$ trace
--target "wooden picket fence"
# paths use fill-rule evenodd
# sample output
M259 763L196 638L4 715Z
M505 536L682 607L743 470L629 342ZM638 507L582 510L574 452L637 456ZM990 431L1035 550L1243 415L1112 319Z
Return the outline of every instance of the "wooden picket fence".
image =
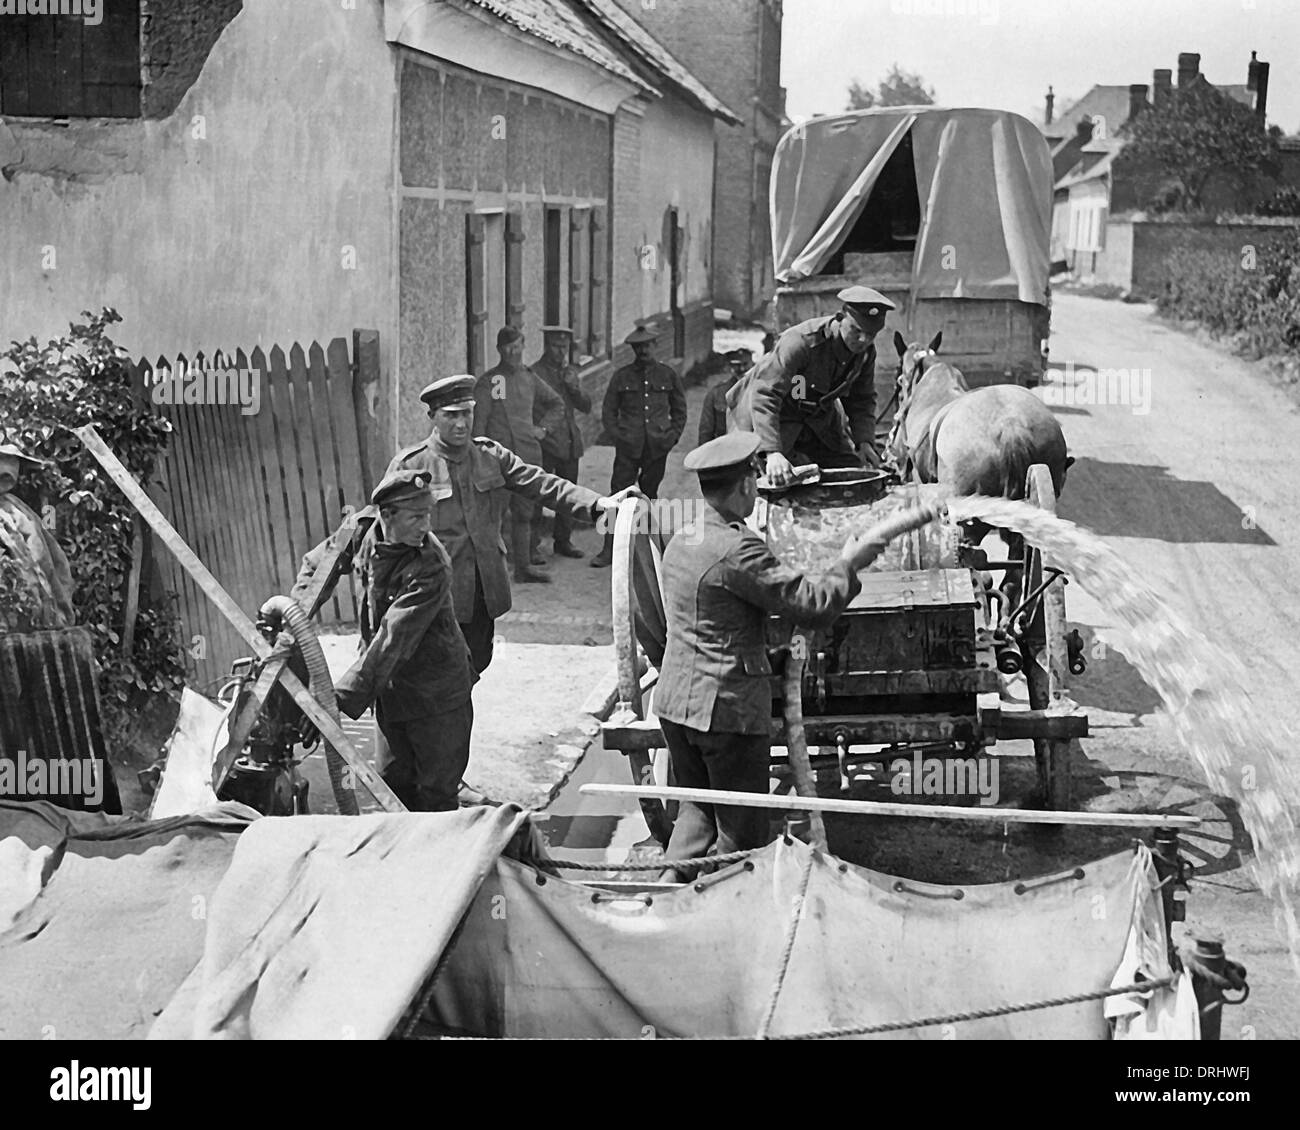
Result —
M133 367L140 396L172 423L170 444L150 494L181 536L251 618L270 596L289 592L303 556L341 524L345 507L363 507L372 487L368 456L372 427L365 405L364 387L377 379L378 335L372 331L354 331L352 355L343 337L328 344L252 350L137 361ZM235 659L253 652L156 538L150 555L163 589L176 593L192 687L213 692ZM171 403L159 390L159 378L171 377L170 393L194 381L196 374L229 369L250 371L258 389L257 412L246 413L240 402L214 403L206 396L193 403ZM347 577L320 611L321 622L355 622L360 601Z

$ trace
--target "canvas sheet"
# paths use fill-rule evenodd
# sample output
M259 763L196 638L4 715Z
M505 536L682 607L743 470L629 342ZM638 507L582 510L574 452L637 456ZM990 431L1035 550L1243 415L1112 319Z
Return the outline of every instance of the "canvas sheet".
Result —
M238 837L258 814L241 805L227 804L189 816L150 822L59 809L49 803L0 802L0 1039L142 1039L202 955L210 900L229 863Z
M276 818L258 821L242 835L227 875L212 901L202 962L155 1025L151 1038L382 1039L389 1035L437 963L500 854L516 838L531 844L526 814L516 806L464 808L455 812Z
M1053 182L1049 148L1038 130L1025 118L1005 111L911 107L858 112L810 120L787 132L775 151L770 190L773 251L777 279L786 282L819 274L856 222L888 158L910 131L921 212L911 286L913 297L989 299L1046 303Z
M774 985L781 950L808 847L780 841L752 857L753 871L736 866L700 893L690 887L651 898L597 896L590 888L552 878L539 885L533 870L503 858L481 892L436 987L432 1003L437 1021L453 1031L494 1036L627 1038L755 1035ZM966 886L959 901L952 890L899 880L822 857L814 861L805 907L770 1033L777 1035L928 1017L1108 988L1126 953L1131 929L1161 932L1140 948L1163 973L1163 922L1146 849L1087 864L1084 879L1035 880L1019 895L1014 884ZM1106 1038L1108 1031L1102 1001L938 1027L917 1028L882 1039Z

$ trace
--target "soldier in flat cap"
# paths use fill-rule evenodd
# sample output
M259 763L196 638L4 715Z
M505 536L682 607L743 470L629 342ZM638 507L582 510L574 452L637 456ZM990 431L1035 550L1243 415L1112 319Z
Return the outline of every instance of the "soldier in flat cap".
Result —
M782 563L745 521L756 505L759 439L753 432L733 431L693 450L683 464L697 473L705 504L699 516L668 543L662 565L667 641L654 703L671 757L676 782L679 786L766 793L768 785L773 670L766 650L765 621L776 613L801 626L828 626L860 590L858 572L879 554L889 538L934 518L934 509L903 512L848 543L824 574L808 576ZM762 809L682 803L665 855L667 862L701 857L716 843L717 854L763 845L768 821ZM671 866L662 877L675 882L678 874Z
M354 720L373 704L382 741L377 743L377 764L382 777L407 808L419 812L457 809L462 776L468 764L473 716L471 689L477 678L465 638L457 622L453 602L453 570L448 552L432 532L434 504L429 471L402 470L387 474L370 498L378 522L370 522L357 538L360 544L341 561L340 572L356 571L362 583L361 631L364 649L359 659L336 683L339 709ZM329 544L327 540L307 555L292 594L302 596ZM335 577L321 597L325 600L338 581Z
M29 506L12 493L24 471L40 467L44 464L15 444L0 443L0 557L10 562L17 582L26 593L26 600L13 599L11 607L0 608L0 629L6 626L15 631L70 627L74 623L73 588L71 572L66 556L54 535Z
M887 312L896 308L893 302L873 289L854 285L837 294L843 306L837 314L809 319L783 332L772 352L763 356L748 375L728 393L729 427L754 431L759 436L766 477L776 486L788 483L795 464L814 463L821 467L878 466L880 462L875 435L876 394L874 385L875 337L884 326Z
M726 395L753 365L753 353L750 349L738 348L725 354L728 371L726 377L709 389L703 402L698 432L698 443L702 445L727 432L727 410Z
M615 453L610 490L616 491L635 483L651 500L656 497L666 469L667 456L680 438L687 421L686 394L680 378L672 368L653 359L653 346L658 334L641 325L624 340L633 348L634 361L613 374L606 389L602 409L603 430L614 442ZM590 564L596 567L608 567L612 562L613 532L607 531L603 549Z
M479 377L475 392L474 434L491 437L528 464L540 465L542 461L541 439L547 432L560 424L564 416L564 402L523 363L524 335L517 327L505 326L497 334L498 364ZM547 563L540 552L535 503L523 494L511 497L509 512L510 534L508 545L516 582L547 583L551 578L533 567Z
M471 651L475 671L480 674L491 662L495 620L511 608L511 594L502 539L502 520L513 496L521 496L555 510L592 520L607 510L616 510L622 499L637 492L632 488L606 498L527 463L492 438L471 436L476 380L470 375L458 375L435 380L420 393L433 423L428 439L399 452L389 465L388 472L416 469L429 472L434 500L433 532L451 555L453 578L453 601L457 617Z
M554 422L540 421L546 429L541 439L542 466L547 472L576 483L579 475L579 462L584 449L581 429L576 420L576 412L588 413L591 409L591 401L580 385L576 371L571 362L572 329L566 326L550 325L543 326L544 354L530 366L538 378L562 399L564 406L563 416ZM580 559L584 554L572 544L572 524L567 515L557 512L554 519L553 544L556 555Z

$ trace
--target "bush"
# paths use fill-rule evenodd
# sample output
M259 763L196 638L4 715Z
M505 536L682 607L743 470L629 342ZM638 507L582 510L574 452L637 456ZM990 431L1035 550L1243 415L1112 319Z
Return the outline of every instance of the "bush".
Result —
M1300 352L1300 232L1292 232L1285 238L1260 248L1254 269L1245 269L1236 257L1204 251L1179 250L1169 259L1169 276L1165 293L1157 299L1157 309L1166 316L1197 321L1216 336L1232 336L1241 350L1254 357L1281 353Z
M1269 216L1295 217L1300 215L1300 187L1293 185L1283 185L1270 197L1260 202L1256 209L1260 215Z
M44 467L24 474L16 492L38 513L53 519L56 535L68 558L73 578L76 621L91 631L97 661L106 739L112 748L130 734L134 711L144 696L161 693L175 695L185 680L176 617L170 605L149 607L143 599L135 625L132 655L122 655L121 643L135 510L70 429L92 423L137 481L151 481L168 439L170 424L134 397L127 355L108 338L105 328L121 319L115 311L106 308L96 317L85 311L86 323L71 325L69 334L39 346L34 337L0 354L0 425L9 441L50 462Z

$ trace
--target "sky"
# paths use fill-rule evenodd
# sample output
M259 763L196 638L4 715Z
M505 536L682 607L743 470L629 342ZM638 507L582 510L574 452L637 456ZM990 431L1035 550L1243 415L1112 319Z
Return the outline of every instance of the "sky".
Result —
M1096 84L1150 83L1154 68L1176 70L1179 52L1200 53L1202 73L1214 84L1244 83L1251 51L1271 64L1266 118L1289 134L1300 133L1300 0L784 0L782 82L787 89L787 112L793 120L844 110L849 83L857 77L873 89L896 60L904 70L920 74L942 105L1009 109L1041 122L1047 86L1055 88L1057 113Z

